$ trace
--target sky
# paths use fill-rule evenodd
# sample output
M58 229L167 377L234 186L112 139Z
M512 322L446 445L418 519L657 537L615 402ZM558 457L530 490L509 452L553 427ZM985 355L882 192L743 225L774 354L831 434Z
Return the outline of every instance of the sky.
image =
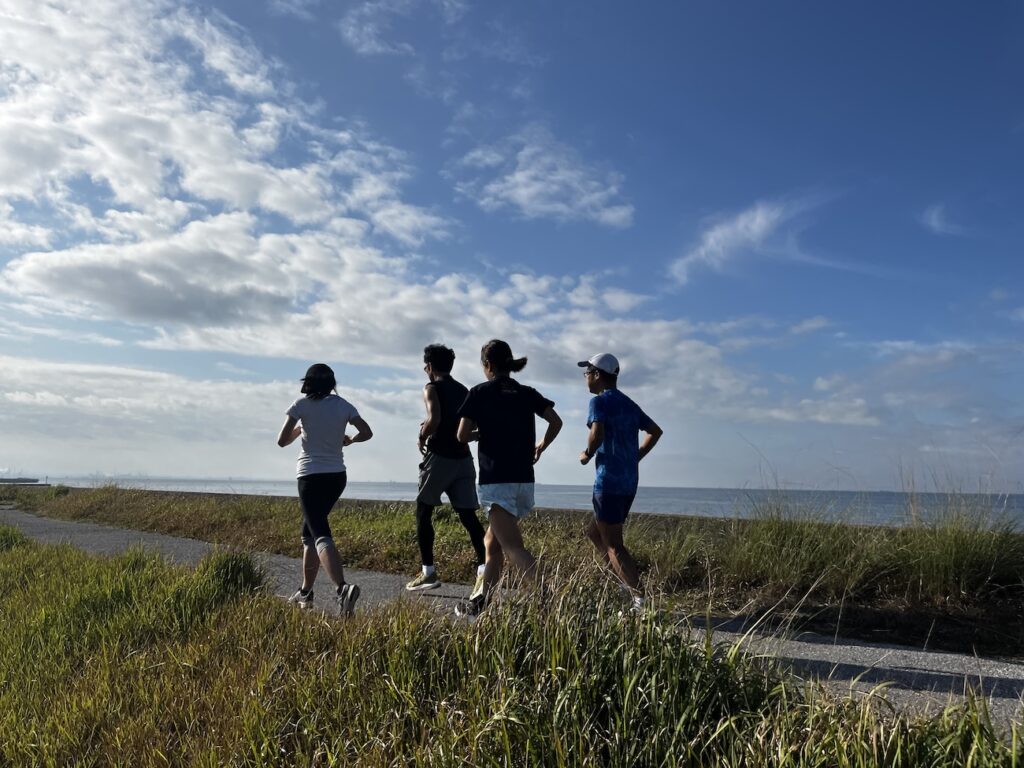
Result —
M482 380L478 350L489 338L503 338L530 361L518 378L554 400L566 428L538 466L539 483L587 484L594 469L579 466L589 395L575 362L608 350L621 360L620 386L662 426L666 436L642 466L641 483L662 486L1024 491L1024 6L1016 3L652 3L431 0L254 0L192 4L173 0L0 0L0 474L111 474L282 479L292 475L297 448L278 449L275 438L308 364L327 361L376 437L346 451L350 481L416 481L424 344L442 342L456 349L455 377L470 386Z

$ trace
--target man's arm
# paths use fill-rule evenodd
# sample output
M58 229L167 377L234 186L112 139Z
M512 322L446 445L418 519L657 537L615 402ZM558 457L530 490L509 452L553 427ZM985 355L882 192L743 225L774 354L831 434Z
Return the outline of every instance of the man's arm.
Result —
M535 447L534 463L538 462L541 455L553 441L561 430L563 423L561 419L553 407L548 406L541 416L548 424L545 434L541 440Z
M657 424L652 421L644 431L646 435L640 446L639 451L638 460L642 460L654 447L662 436L663 430Z
M423 391L423 398L426 411L426 419L420 426L418 441L418 446L421 454L426 454L426 443L428 438L436 433L441 421L440 412L441 411L439 398L435 387L427 385Z
M372 438L373 434L371 429L365 420L360 417L354 417L350 423L357 428L357 434L353 436L345 435L343 441L343 446L348 446L354 443L364 442Z
M596 453L604 439L604 427L602 422L597 421L593 421L589 430L586 447L579 457L581 464L586 465Z
M286 419L281 429L276 443L281 447L285 447L290 444L301 435L301 427L297 425L297 420L289 415Z

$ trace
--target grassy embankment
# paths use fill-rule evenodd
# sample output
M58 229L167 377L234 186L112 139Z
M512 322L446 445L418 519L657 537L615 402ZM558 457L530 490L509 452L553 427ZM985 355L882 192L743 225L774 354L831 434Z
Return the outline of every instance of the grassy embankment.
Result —
M0 765L23 765L482 766L1013 766L1024 760L1018 729L1003 737L994 732L982 703L972 699L929 720L913 720L870 698L846 701L793 681L735 649L716 649L657 615L616 619L617 598L582 578L553 592L546 611L525 594L513 595L474 624L453 622L416 603L392 604L345 621L304 614L257 589L261 577L246 554L215 553L195 571L180 570L139 552L111 559L28 542L13 528L0 529Z
M1019 657L1024 655L1024 536L1009 523L992 519L990 511L973 508L969 496L949 495L945 508L926 520L917 514L904 528L866 527L818 520L815 510L793 508L782 498L758 509L755 520L721 520L635 515L627 526L627 542L645 570L649 588L671 594L674 601L691 612L752 615L774 606L777 616L790 618L799 626L940 648ZM94 521L197 538L229 545L299 556L297 500L287 498L170 493L107 487L85 490L0 488L0 500L14 501L21 508L62 518ZM347 562L353 567L412 574L418 562L411 504L342 500L332 515L332 525ZM526 543L552 563L569 568L594 556L581 532L587 513L552 512L535 513L523 525ZM472 554L456 516L446 507L437 511L436 555L444 579L471 581Z

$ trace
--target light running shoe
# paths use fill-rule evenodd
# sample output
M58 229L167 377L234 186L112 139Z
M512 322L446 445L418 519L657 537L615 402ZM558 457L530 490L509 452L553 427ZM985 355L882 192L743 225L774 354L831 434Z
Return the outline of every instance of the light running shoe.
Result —
M304 591L300 588L288 599L288 603L296 605L301 609L306 609L312 607L314 598L314 593L312 589Z
M485 609L485 601L482 594L460 603L456 605L454 610L457 617L476 617Z
M340 586L337 591L337 599L342 615L347 616L353 615L356 602L360 594L360 589L358 585L346 583Z
M405 589L409 591L420 591L432 589L440 587L442 583L435 572L429 575L425 575L422 572L414 579L406 584Z
M478 597L482 599L484 594L484 574L481 572L477 575L475 585L470 596L470 601Z

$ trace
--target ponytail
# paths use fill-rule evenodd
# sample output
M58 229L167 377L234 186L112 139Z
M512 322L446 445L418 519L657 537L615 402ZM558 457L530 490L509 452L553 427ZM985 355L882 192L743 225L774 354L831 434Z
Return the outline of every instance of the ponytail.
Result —
M481 348L481 361L488 363L496 373L520 372L527 364L527 357L514 358L510 347L507 342L497 339L493 339Z

